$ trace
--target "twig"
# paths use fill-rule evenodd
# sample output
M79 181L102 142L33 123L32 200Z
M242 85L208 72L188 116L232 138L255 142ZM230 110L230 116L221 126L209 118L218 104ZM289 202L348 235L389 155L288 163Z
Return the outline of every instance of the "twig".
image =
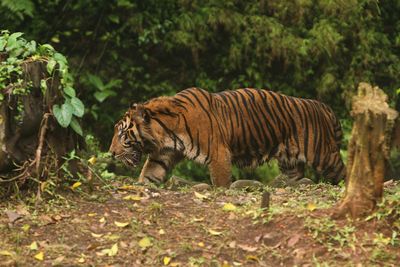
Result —
M47 131L48 125L48 118L50 115L50 113L45 113L43 116L41 124L38 147L36 151L35 161L36 165L36 174L39 175L40 161L41 156L43 147L44 139Z

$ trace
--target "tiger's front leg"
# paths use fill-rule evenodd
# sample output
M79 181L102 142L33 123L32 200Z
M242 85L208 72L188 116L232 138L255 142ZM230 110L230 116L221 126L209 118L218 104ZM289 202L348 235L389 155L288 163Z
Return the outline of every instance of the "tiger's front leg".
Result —
M139 177L138 181L142 183L153 182L151 183L159 184L165 181L166 176L171 169L182 159L182 156L172 152L168 153L158 154L150 154L147 159L143 167Z

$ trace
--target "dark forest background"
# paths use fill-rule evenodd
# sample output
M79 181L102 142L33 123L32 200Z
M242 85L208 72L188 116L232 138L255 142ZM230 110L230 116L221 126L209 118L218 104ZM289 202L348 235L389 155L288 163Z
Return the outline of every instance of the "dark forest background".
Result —
M50 44L67 57L71 71L75 79L75 88L79 97L85 103L85 113L82 126L84 133L97 143L103 151L107 149L111 139L114 124L132 102L137 102L161 95L171 95L185 88L196 86L213 92L244 87L268 88L290 95L318 99L330 105L340 118L347 137L351 126L348 110L351 98L360 82L367 82L380 87L391 97L391 104L395 105L400 85L400 1L394 0L377 1L373 0L300 0L292 1L270 0L249 1L229 0L153 0L139 1L117 0L112 1L62 0L49 1L39 0L2 0L0 6L0 29L12 32L22 32L25 39ZM192 163L187 162L180 165L174 173L201 179L205 171ZM276 168L265 167L254 171L235 171L235 176L257 176L262 179L276 174Z

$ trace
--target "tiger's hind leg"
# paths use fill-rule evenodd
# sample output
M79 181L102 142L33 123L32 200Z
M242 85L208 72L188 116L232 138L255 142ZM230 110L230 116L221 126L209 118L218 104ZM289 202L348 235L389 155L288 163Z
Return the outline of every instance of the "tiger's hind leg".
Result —
M317 168L317 171L321 173L322 176L333 184L337 184L346 177L346 169L344 164L340 156L339 150L335 152L330 154L323 158Z
M183 158L182 156L173 152L157 154L150 154L147 159L143 167L139 177L139 182L146 183L150 182L152 183L159 184L165 181L166 176L171 169Z

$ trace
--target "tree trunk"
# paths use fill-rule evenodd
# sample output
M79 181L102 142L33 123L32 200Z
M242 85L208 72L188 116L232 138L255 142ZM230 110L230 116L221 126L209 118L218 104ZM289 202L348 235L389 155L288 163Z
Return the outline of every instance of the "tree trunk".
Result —
M381 199L383 191L383 185L387 161L389 157L394 123L398 113L387 105L387 96L382 90L377 87L373 87L366 83L360 83L358 90L358 94L353 100L351 115L354 119L354 123L348 148L348 155L346 189L345 197L337 207L334 214L336 218L350 213L351 217L359 217L364 216L372 212L376 206L376 203Z
M64 99L61 92L60 80L56 71L53 76L49 77L46 68L46 62L42 60L27 60L22 63L23 77L28 93L21 95L12 93L14 89L12 81L3 91L4 99L0 104L0 188L2 185L9 187L11 182L17 182L19 186L24 185L25 181L30 177L34 177L40 181L46 180L49 172L54 172L58 170L63 161L63 157L71 150L77 148L79 143L81 143L81 138L69 128L62 128L51 114L51 109L54 104L62 103ZM43 95L41 88L41 81L46 80L47 89ZM11 191L2 189L0 192L0 198L3 191L5 196Z

